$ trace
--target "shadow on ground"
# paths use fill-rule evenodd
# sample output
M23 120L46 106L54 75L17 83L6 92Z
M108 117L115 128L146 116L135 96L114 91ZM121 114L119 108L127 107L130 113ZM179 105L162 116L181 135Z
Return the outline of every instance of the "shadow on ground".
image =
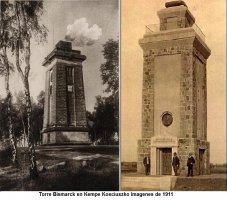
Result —
M38 148L37 157L40 171L38 180L30 180L28 172L29 164L26 149L20 149L19 155L20 169L9 166L0 167L0 191L114 191L119 190L119 175L118 152L118 147L110 148L112 147L98 147L100 148L88 147L77 148L71 147L63 147L59 149L55 147L46 147L42 148Z

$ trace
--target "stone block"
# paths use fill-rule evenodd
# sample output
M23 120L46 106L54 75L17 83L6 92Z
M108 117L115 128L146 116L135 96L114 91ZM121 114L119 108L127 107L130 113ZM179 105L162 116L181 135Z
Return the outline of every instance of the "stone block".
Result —
M51 132L43 133L43 144L64 144L68 143L75 144L88 144L90 143L89 139L88 132L70 131L49 131Z

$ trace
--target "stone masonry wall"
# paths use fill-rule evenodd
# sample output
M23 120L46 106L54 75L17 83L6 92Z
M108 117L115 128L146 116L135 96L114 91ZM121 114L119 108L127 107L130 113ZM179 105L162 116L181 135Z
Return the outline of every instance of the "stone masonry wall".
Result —
M85 127L87 126L86 113L85 99L84 90L83 76L82 65L77 65L74 69L74 77L75 95L75 103L76 121L76 126L79 127Z
M143 48L144 52L144 67L143 78L142 111L142 138L149 138L154 136L154 126L153 122L154 116L154 62L155 56L181 54L182 56L182 60L181 79L180 84L181 92L180 97L181 109L181 119L182 123L180 124L181 128L181 137L191 137L195 135L193 128L193 123L195 123L193 119L195 115L195 105L193 99L193 89L194 85L193 80L193 58L192 54L193 50L192 45L192 39L192 38L173 41L171 43L168 41L164 41L157 43L147 45L145 44Z
M206 158L205 163L206 167L205 174L210 174L211 173L210 168L210 143L209 142L205 143L207 144L207 148L205 154L206 152L205 157Z
M196 107L194 99L194 90L195 84L193 81L193 74L194 72L193 63L192 48L189 46L188 48L184 48L181 52L182 58L182 71L180 83L180 92L181 90L180 99L180 113L181 117L180 122L180 136L183 138L194 138L196 137L195 128L196 111Z
M180 96L180 126L179 153L182 163L180 172L185 174L187 169L186 163L189 152L191 152L195 155L196 161L195 170L198 175L198 169L199 149L204 148L205 150L205 164L206 166L205 173L209 173L209 143L205 141L207 140L206 123L206 103L206 60L193 46L193 38L187 38L171 41L161 41L154 43L146 43L142 46L144 53L143 85L142 102L142 140L138 140L138 172L142 169L145 170L141 166L142 157L144 157L144 152L150 153L148 150L150 145L150 138L155 135L153 122L154 116L154 62L155 56L181 54L181 65ZM197 99L196 76L196 67L195 60L197 56L204 64L204 76L203 80L204 106L204 136L203 140L198 143L196 139L197 137L197 105L196 103ZM145 140L149 142L142 142Z
M138 141L138 156L137 171L139 172L144 172L143 159L147 153L148 153L150 157L150 147L151 137L154 136L154 124L152 123L154 119L154 56L151 51L148 51L144 52L144 67L143 76L142 103L142 139Z
M144 158L147 154L150 155L151 151L150 147L151 141L151 139L149 138L144 138L140 140L138 140L138 155L137 170L139 172L144 172L143 160Z
M65 63L61 62L57 62L52 68L52 93L50 98L50 90L49 69L46 73L45 105L44 114L44 120L45 128L49 127L62 126L68 126L67 112L67 89L66 70L67 66L74 67L74 84L75 110L75 123L74 123L76 127L87 127L86 114L85 98L84 89L83 76L82 65L78 65ZM49 119L50 115L52 119ZM49 113L51 110L51 115ZM51 107L51 109L48 108Z
M46 71L45 96L44 113L44 125L43 127L44 129L50 127L50 126L54 126L56 123L56 105L55 101L56 97L56 75L57 71L56 66L55 64L52 68L47 71ZM50 70L52 70L52 94L50 94Z
M180 161L180 165L179 174L183 176L186 176L187 174L187 161L189 154L189 153L193 153L194 158L196 153L195 142L197 140L193 139L185 138L180 138L178 141L178 154Z
M56 102L57 92L56 93L57 87L57 73L58 73L57 69L57 65L54 65L52 68L52 90L51 99L49 95L49 99L50 98L49 102L51 109L52 110L48 111L52 113L50 115L51 119L49 119L49 125L55 125L57 122L57 113L56 115L57 110L57 106ZM50 96L50 87L48 91L48 92ZM50 84L49 82L48 84ZM50 80L49 81L50 83Z
M67 96L66 73L66 67L64 63L57 62L56 67L57 71L56 76L53 73L53 78L56 77L56 105L56 124L61 126L63 125L67 125L67 99L66 101ZM53 99L53 105L55 101ZM54 90L54 87L53 88Z
M151 51L145 51L144 54L144 64L143 79L142 104L142 138L151 138L153 135L154 137L154 124L152 123L154 119L154 56Z
M195 101L200 101L200 106L197 102L197 112L201 112L198 110L202 110L202 113L199 114L202 115L197 117L197 120L200 120L202 127L199 128L203 130L199 133L197 133L197 139L206 140L207 140L207 84L206 65L206 60L196 48L194 48L193 51L193 65L195 69L195 82L196 87L195 89L195 93L194 98L195 96ZM198 70L200 67L200 75ZM198 84L198 82L199 81L202 83ZM200 100L197 98L201 98ZM196 127L197 129L198 131L198 127Z
M210 162L209 164L210 150L209 144L207 141L199 140L192 138L191 139L185 138L180 138L178 144L179 144L178 153L180 160L180 167L179 172L181 176L186 176L187 174L187 161L189 154L189 153L193 153L193 157L195 158L195 164L193 169L194 173L194 175L198 175L200 174L199 169L199 149L203 149L205 150L204 159L204 170L202 174L209 174L210 172Z
M43 125L43 129L47 128L49 122L47 121L49 121L48 117L49 111L49 91L48 93L49 87L49 80L48 73L50 72L46 71L45 75L46 74L45 78L46 76L45 83L45 94L44 109L44 116Z
M188 96L192 94L192 65L192 53L188 53L192 51L192 39L190 38L186 40L168 41L164 41L156 43L143 44L144 57L143 80L142 103L142 140L146 138L148 142L143 145L138 145L138 172L142 156L143 156L143 152L150 148L150 139L154 134L154 123L153 125L154 117L154 62L155 56L181 54L182 56L182 62L186 64L182 64L181 89L180 100L183 106L180 108L181 112L181 118L185 122L179 125L183 128L181 134L183 136L188 135L192 135L193 121L193 112L192 110L193 106L191 97ZM139 144L141 144L140 139Z

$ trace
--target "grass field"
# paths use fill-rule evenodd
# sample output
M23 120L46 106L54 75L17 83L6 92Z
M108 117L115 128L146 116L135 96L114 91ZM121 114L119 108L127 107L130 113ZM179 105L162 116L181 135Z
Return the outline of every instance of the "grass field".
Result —
M108 190L113 191L119 189L119 176L118 153L118 147L110 147L106 146L92 147L91 146L79 147L69 146L71 147L38 147L37 152L38 167L43 170L39 174L39 178L36 180L30 180L28 172L29 164L26 149L19 149L19 159L20 169L4 165L0 166L0 191L106 191Z

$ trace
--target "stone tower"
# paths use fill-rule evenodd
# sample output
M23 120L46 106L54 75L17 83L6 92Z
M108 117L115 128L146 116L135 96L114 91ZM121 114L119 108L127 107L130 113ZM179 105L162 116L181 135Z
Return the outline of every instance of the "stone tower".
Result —
M181 163L179 171L181 175L186 175L186 162L190 151L194 155L196 162L194 169L196 175L209 173L209 143L207 140L207 92L206 69L206 63L211 52L205 42L204 36L200 30L195 24L195 19L183 1L167 2L164 9L157 12L160 20L159 29L153 32L152 27L147 26L148 30L145 34L143 38L138 41L143 50L144 63L143 70L142 112L142 139L138 141L138 171L143 171L142 160L145 154L149 154L151 158L151 175L168 175L173 174L171 163L174 151L179 155Z
M43 65L47 68L46 72L45 95L44 116L44 120L42 134L42 144L62 144L69 143L82 144L89 143L86 114L85 100L83 78L82 66L82 62L86 59L87 56L81 55L80 51L72 50L72 44L69 42L59 41L52 52L45 58Z

